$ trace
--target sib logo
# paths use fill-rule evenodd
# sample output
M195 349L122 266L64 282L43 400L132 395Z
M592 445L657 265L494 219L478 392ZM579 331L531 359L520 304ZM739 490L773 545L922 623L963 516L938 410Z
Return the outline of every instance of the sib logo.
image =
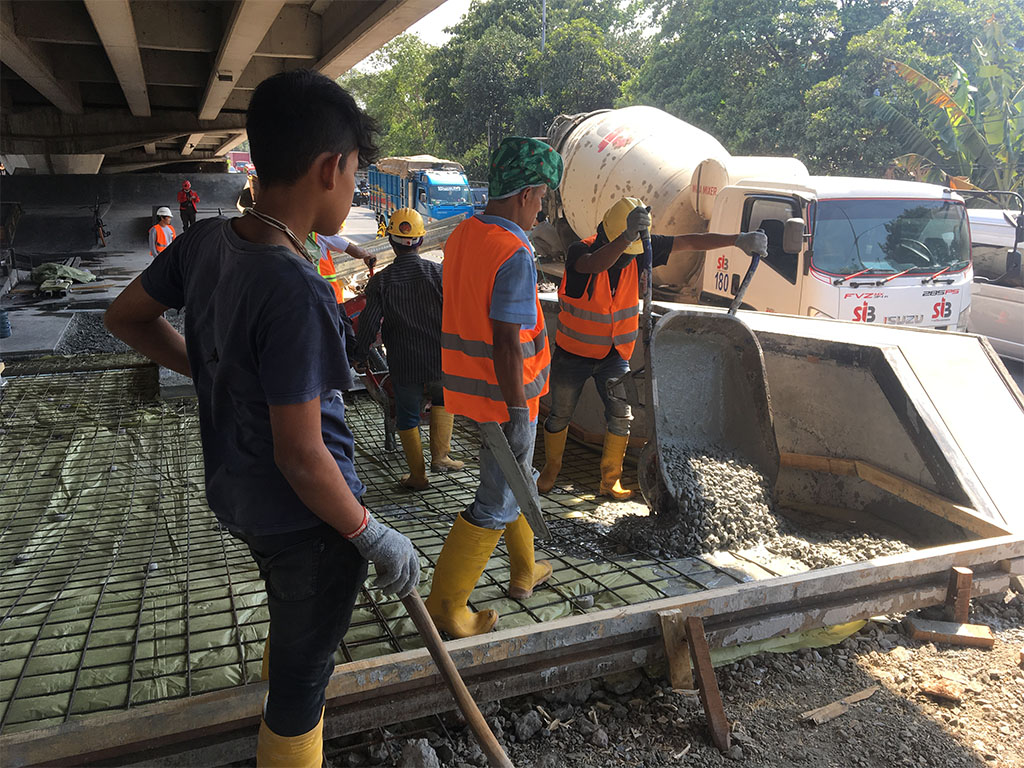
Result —
M948 319L951 317L952 309L952 304L943 297L941 300L933 305L933 310L932 319Z
M717 260L716 269L720 271L728 271L728 258L723 255L720 255Z
M862 305L854 308L853 317L853 321L869 323L874 322L876 315L876 310L874 306L868 304L865 300Z

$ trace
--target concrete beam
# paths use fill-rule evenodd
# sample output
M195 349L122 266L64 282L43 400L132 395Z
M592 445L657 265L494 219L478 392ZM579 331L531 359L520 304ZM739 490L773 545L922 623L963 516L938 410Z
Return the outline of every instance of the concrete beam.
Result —
M188 156L192 154L194 150L198 148L200 143L203 139L204 133L192 133L187 138L181 150L181 156Z
M127 0L83 0L123 91L131 113L136 116L147 116L151 114L148 91L131 9Z
M281 11L284 4L283 0L238 0L228 25L199 110L200 119L210 120L217 117L247 65Z
M215 121L201 121L190 111L161 111L150 117L134 117L124 108L100 111L78 116L63 114L52 108L46 107L15 112L7 111L0 113L0 153L27 153L54 152L73 154L116 150L112 148L139 146L145 143L170 141L195 133L229 133L242 131L245 127L245 115L240 113L224 113Z
M151 142L143 145L143 149L147 155L152 156L156 155L156 142Z
M286 5L253 55L260 57L291 58L314 61L320 57L322 44L321 19L320 15L311 12L300 5Z
M61 111L72 114L82 114L83 108L80 93L75 85L58 80L54 75L51 64L38 44L20 38L16 33L11 5L7 2L0 4L0 60Z
M104 162L100 172L105 173L121 173L134 171L166 165L184 163L218 162L224 164L223 158L218 158L207 152L197 152L187 157L182 157L176 150L158 150L155 156L143 155L124 155L116 157L108 157Z
M310 12L321 16L331 4L332 0L313 0L309 8Z
M352 8L346 3L335 3L326 9L323 16L324 42L324 53L313 68L332 78L337 78L442 4L446 0L384 0L372 13L362 19L356 26L352 26Z
M225 141L214 151L214 155L219 157L225 155L247 139L247 132L243 131L231 136Z

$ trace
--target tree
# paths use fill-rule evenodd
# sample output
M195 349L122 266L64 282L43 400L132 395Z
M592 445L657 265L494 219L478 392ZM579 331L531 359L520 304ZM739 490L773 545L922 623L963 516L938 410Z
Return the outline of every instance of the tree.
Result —
M428 58L433 48L414 35L404 34L392 40L372 57L366 70L349 73L340 82L362 103L369 114L377 120L382 131L380 144L382 155L438 154L440 150L433 119L427 108L424 84L429 72Z
M973 40L973 49L977 86L973 86L965 68L957 65L953 76L945 79L945 85L935 82L905 62L889 61L896 74L916 91L918 115L909 116L883 97L874 97L867 102L875 114L901 140L905 153L896 160L914 178L964 188L1015 190L1024 188L1024 82L1012 80L1010 72L1015 63L1014 52L1009 51L998 24L991 22L986 25L982 38ZM917 118L922 118L927 124L922 128Z

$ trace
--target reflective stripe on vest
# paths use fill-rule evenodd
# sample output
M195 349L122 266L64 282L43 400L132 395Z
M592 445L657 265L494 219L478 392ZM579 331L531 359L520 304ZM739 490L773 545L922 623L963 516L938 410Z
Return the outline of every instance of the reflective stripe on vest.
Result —
M500 226L486 223L473 216L459 225L446 242L442 274L444 302L442 310L442 368L446 411L481 422L505 422L510 417L495 371L492 326L489 311L495 280L500 267L519 250L527 246L519 237ZM540 397L547 392L550 358L541 306L534 290L538 323L531 329L520 328L519 339L523 356L523 378L525 394L531 418L537 418Z
M627 362L631 357L638 334L639 322L639 283L637 263L634 259L621 270L616 291L612 293L608 270L593 274L585 292L579 299L568 296L566 290L568 271L564 275L558 291L560 309L556 333L556 344L567 352L588 358L603 359L613 346ZM582 241L592 247L597 235Z
M173 226L167 225L166 228L162 225L158 224L154 225L156 230L155 237L155 249L157 254L161 253L174 239L175 231ZM169 237L165 230L170 230Z
M328 283L333 288L338 304L343 303L345 299L343 294L344 284L341 279L335 272L335 267L328 251L326 256L322 255L318 263L318 272Z

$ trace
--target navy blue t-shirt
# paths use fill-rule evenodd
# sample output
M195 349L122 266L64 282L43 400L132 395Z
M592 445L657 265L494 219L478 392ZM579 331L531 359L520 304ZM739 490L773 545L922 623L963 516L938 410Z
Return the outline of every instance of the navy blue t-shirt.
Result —
M285 247L251 243L236 235L228 218L201 220L159 254L141 276L141 285L154 300L173 308L184 308L187 352L198 397L208 503L221 522L235 533L261 535L299 530L319 525L320 519L304 505L275 464L268 405L298 404L320 397L323 439L357 499L366 491L353 466L353 438L344 420L344 405L340 391L351 384L335 295L316 267Z

